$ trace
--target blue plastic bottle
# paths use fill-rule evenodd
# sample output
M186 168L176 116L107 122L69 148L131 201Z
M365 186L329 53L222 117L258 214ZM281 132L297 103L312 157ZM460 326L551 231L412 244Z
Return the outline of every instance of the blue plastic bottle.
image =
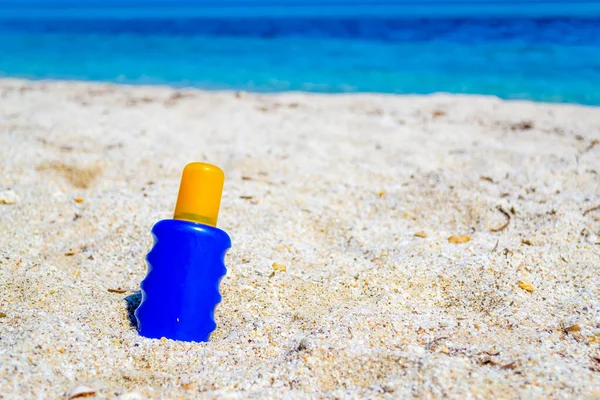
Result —
M151 338L166 338L175 340L200 342L209 340L210 333L215 330L214 309L221 300L219 284L226 271L224 257L231 244L229 236L223 231L215 227L217 220L224 178L224 174L217 166L201 163L193 163L186 166L183 173L174 219L158 221L153 228L154 246L147 256L148 274L141 284L142 301L135 313L139 335Z

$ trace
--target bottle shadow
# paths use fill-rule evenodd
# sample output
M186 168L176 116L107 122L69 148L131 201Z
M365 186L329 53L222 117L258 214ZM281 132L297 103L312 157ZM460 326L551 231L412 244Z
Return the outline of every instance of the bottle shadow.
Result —
M124 298L127 304L127 316L131 327L137 329L137 320L134 313L140 304L142 299L142 295L140 289L134 293Z

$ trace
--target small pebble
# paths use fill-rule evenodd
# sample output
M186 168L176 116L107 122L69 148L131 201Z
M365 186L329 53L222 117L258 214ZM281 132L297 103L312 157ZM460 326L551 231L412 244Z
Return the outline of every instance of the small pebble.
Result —
M385 384L383 385L382 386L382 390L386 393L393 393L395 391L395 387L393 385L389 384Z
M532 283L526 280L519 280L517 283L520 288L527 291L531 293L533 293L535 289Z
M15 192L9 189L7 190L0 191L0 204L10 205L18 202L19 198Z
M307 338L303 338L299 343L297 349L299 351L309 351L313 350L314 346L313 342L309 339Z
M71 391L71 392L68 397L69 400L79 398L90 397L95 395L97 391L94 389L90 387L89 387L81 385L76 387Z
M566 328L565 327L565 331L569 333L580 332L581 330L580 326L575 324L575 325L570 326Z
M282 272L286 272L286 266L278 263L273 263L272 266L273 270L276 271Z
M456 236L451 236L448 238L448 242L454 244L460 244L469 242L471 240L469 236L465 235L454 235Z

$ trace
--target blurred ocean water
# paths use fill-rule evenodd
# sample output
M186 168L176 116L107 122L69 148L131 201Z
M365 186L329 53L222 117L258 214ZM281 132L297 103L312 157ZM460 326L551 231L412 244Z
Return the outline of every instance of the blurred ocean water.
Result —
M235 89L270 92L278 91L417 93L448 92L498 95L503 98L600 105L600 16L450 16L424 17L405 15L325 16L206 16L184 13L162 16L160 12L145 18L138 18L124 11L114 11L112 15L88 15L84 18L62 16L56 10L18 15L0 6L0 76L39 79L75 79L140 84L163 84L211 89Z

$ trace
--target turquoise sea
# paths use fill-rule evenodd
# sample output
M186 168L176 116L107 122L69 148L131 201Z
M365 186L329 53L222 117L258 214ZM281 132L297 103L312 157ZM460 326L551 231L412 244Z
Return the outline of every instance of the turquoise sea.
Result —
M400 1L258 2L169 2L153 1L137 3L102 2L0 1L0 76L36 79L69 79L141 84L156 84L270 92L277 91L416 93L448 92L497 95L503 98L600 105L600 1L509 1L505 2L459 1L404 2Z

